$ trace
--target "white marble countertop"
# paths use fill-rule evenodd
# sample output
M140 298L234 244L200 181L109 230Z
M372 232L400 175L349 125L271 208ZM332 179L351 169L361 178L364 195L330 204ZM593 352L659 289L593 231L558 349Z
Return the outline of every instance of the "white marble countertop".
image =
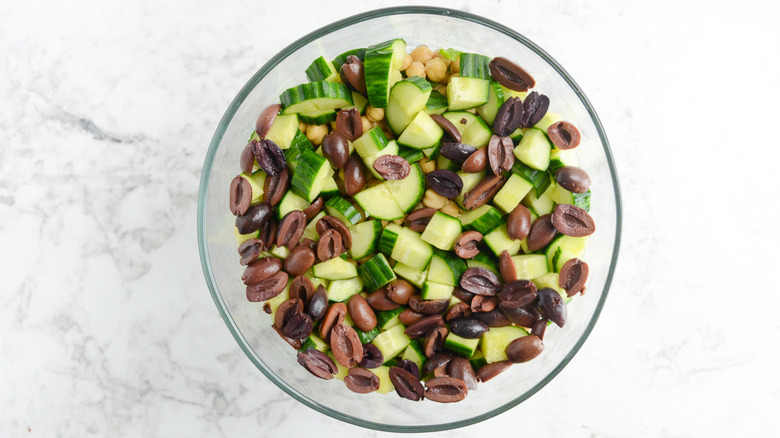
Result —
M274 53L312 29L350 14L386 5L378 0L359 2L115 2L80 0L69 2L0 2L0 355L0 437L160 436L173 437L331 435L386 436L339 422L298 404L267 380L240 351L217 312L201 274L196 242L195 217L200 170L211 135L229 102L249 77ZM591 99L610 137L622 184L625 216L621 257L606 308L585 346L556 379L520 406L478 425L440 434L453 437L499 434L565 437L616 436L768 436L780 433L778 358L780 292L772 273L778 267L777 200L780 40L778 2L612 1L594 2L538 1L508 2L428 1L467 10L508 25L536 42L566 67Z

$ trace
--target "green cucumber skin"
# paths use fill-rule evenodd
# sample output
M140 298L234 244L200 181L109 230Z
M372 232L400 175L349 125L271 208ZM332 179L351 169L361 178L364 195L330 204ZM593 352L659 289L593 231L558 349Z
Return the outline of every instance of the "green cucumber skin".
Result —
M328 161L324 157L319 155L312 151L306 150L301 155L298 165L291 180L291 189L300 197L310 202L313 201L317 194L312 195L311 191L314 183L314 179L319 172L322 166L329 165Z
M355 328L361 343L362 344L369 343L380 334L379 323L375 328L368 332L364 332L357 328Z
M460 279L462 275L468 267L466 261L458 257L451 252L447 251L443 251L436 249L434 251L434 255L438 255L447 264L454 275L455 285L460 285Z
M422 150L415 149L402 146L399 146L399 155L407 161L410 165L415 163L420 160L424 157Z
M314 151L313 144L299 128L294 137L291 146L287 149L283 150L288 166L292 172L294 171L297 165L301 155L306 150Z
M358 273L364 284L365 290L372 292L391 282L397 278L383 254L379 253L358 267Z
M589 190L584 193L572 193L573 201L574 199L573 205L581 208L589 212L591 203L591 191Z
M405 307L402 306L396 309L385 311L376 311L377 323L377 328L384 327L386 323L394 318L405 310Z
M441 93L437 91L432 91L430 95L426 104L426 111L430 114L441 114L447 111L448 106L448 102L446 97Z
M348 56L353 55L358 57L362 61L364 61L366 49L364 48L359 48L357 49L353 49L343 53L339 55L332 60L332 64L337 72L340 72L341 67L347 60Z
M334 109L320 114L314 115L302 113L298 113L300 121L307 124L316 125L320 125L328 123L335 121L337 117L337 113Z
M336 196L329 199L325 203L325 208L330 207L342 214L346 218L348 222L346 226L354 225L362 220L362 216L358 210L348 201L341 197Z
M394 247L400 234L400 231L398 232L391 230L388 226L381 232L380 239L378 243L378 248L380 252L389 256L391 254Z
M539 170L534 169L526 165L519 160L515 160L512 170L512 172L528 180L534 187L537 197L540 197L547 189L551 185L552 179L547 171Z
M460 76L483 79L491 79L489 68L489 64L491 59L486 56L472 53L461 53L460 56L459 66L460 70Z
M332 67L330 63L321 56L320 56L311 63L309 67L305 71L305 73L310 82L323 81L338 73Z
M320 81L302 84L285 90L279 97L283 109L310 99L325 98L341 99L352 104L352 99L350 91L344 84L325 81Z
M394 69L392 64L395 45L399 39L390 40L370 46L366 50L364 64L365 79L367 86L367 92L370 104L376 108L386 108L388 103L391 84L389 83L391 74Z

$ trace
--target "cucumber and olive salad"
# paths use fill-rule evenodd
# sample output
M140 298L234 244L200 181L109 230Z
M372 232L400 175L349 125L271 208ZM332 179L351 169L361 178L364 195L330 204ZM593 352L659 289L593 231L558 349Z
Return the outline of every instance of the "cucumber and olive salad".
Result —
M550 99L534 90L535 79L512 60L447 49L434 52L422 45L407 53L406 41L397 39L342 53L331 60L321 55L304 72L310 81L283 91L277 103L260 112L255 131L240 158L241 173L230 184L230 210L236 217L236 233L248 301L262 302L280 336L298 351L298 363L320 379L342 379L350 390L360 393L394 391L406 399L454 402L513 364L531 360L542 352L544 332L551 323L563 328L567 317L566 304L575 294L584 292L589 270L582 258L595 225L590 213L590 177L579 166L574 148L582 141L578 128L549 110Z

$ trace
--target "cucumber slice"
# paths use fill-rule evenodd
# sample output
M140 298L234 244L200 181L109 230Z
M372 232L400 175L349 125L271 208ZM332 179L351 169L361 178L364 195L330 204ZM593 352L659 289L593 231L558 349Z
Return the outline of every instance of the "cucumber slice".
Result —
M299 85L295 87L285 90L280 96L280 101L284 110L284 114L301 113L309 113L317 111L348 107L353 105L351 93L345 85L340 83L325 81L319 81Z
M407 347L402 355L401 360L409 360L415 363L419 367L417 368L421 370L427 358L426 358L422 344L417 340L412 340Z
M445 112L448 108L448 104L446 96L439 92L434 90L430 94L425 106L426 112L431 115L436 114L441 114Z
M350 255L354 260L358 260L368 256L375 252L382 230L382 224L380 220L372 220L350 226L349 230L352 237L352 246L350 250Z
M291 145L295 136L298 131L299 119L297 114L281 114L276 116L272 125L265 137L267 139L272 141L282 149L288 149Z
M355 328L361 343L362 344L370 343L374 338L379 335L380 331L379 327L377 326L369 332L364 332L357 328Z
M501 86L505 98L516 97L520 98L520 100L524 102L526 97L528 93L527 91L517 91L509 89L503 86Z
M588 212L590 208L591 191L589 190L584 193L573 193L556 184L553 189L550 196L553 201L557 204L570 204L582 208Z
M363 115L368 105L368 99L359 93L352 91L353 107L349 107L341 108L346 110L353 108L357 109L360 114Z
M529 192L523 200L522 203L534 211L539 216L551 213L555 204L552 198L552 192L555 186L549 186L545 192L540 196L536 196L535 191Z
M362 62L365 58L365 54L366 48L356 48L358 49L353 49L343 53L334 58L332 62L334 68L338 73L340 70L342 65L346 62L348 57L351 55L357 56Z
M448 106L450 110L460 110L474 108L482 105L488 102L489 88L490 81L486 79L473 78L457 76L451 78L447 86L447 90Z
M270 253L271 255L281 259L285 259L289 254L289 250L288 248L283 246L281 247L274 246L271 250Z
M395 391L395 388L389 376L389 372L390 368L383 365L369 370L372 372L378 377L380 382L379 386L376 390L377 393L382 394L387 394L390 392Z
M443 129L424 111L419 111L397 140L400 145L416 149L425 149L438 146L443 134Z
M287 163L289 169L294 172L299 161L300 157L304 150L309 150L313 151L314 147L310 141L302 131L298 129L289 148L283 150Z
M480 348L487 363L490 363L507 360L505 351L508 345L514 340L528 334L523 328L511 326L505 327L496 327L492 328L487 332L482 335Z
M378 248L380 252L387 255L391 255L394 247L400 234L402 233L402 227L398 225L393 223L389 223L382 232L380 238L378 245Z
M483 236L491 232L501 224L503 217L502 213L492 206L487 204L484 205L473 210L462 213L459 218L465 229L470 230L475 230L481 233Z
M401 134L419 112L424 110L432 90L431 84L421 77L414 76L398 82L391 89L386 111L385 114L386 120L393 133L397 136Z
M406 42L401 39L395 39L370 46L366 49L364 63L365 79L367 86L367 92L369 101L372 106L378 108L387 108L390 91L395 82L401 79L400 69L406 54Z
M404 213L408 213L420 203L424 195L426 184L425 175L421 168L418 164L412 164L409 175L404 180L395 180L387 181L385 184L398 205Z
M462 143L471 145L477 148L485 147L488 143L493 134L487 123L479 117L467 111L453 111L444 113L443 116L456 126L462 137Z
M363 161L372 174L376 179L384 179L373 167L374 162L381 157L387 155L398 155L399 146L395 140L390 140L386 147L375 154L371 156L363 157Z
M466 193L473 189L478 183L484 179L486 172L484 171L476 173L471 173L460 171L456 172L463 182L463 188L460 193L456 198L456 203L463 209L463 199Z
M527 254L523 255L515 255L511 257L517 273L517 278L521 280L531 280L540 277L548 272L548 265L546 255L540 254Z
M415 149L404 147L399 147L398 155L405 159L410 165L422 159L424 155L423 151Z
M427 279L429 281L451 286L455 286L459 284L461 275L467 268L466 262L458 257L449 252L443 251L435 251L429 265Z
M371 343L378 348L386 361L395 357L406 349L410 342L410 339L404 333L405 327L400 324L392 327L385 331L380 333Z
M361 213L347 200L341 197L332 197L325 202L325 207L329 215L333 216L342 221L346 226L355 225L362 219Z
M569 166L579 167L579 163L575 149L563 150L554 147L551 152L549 171L554 175L555 173L560 167Z
M568 298L568 294L564 289L559 286L559 274L550 272L550 273L545 274L540 277L533 279L534 284L536 285L538 289L546 288L550 288L554 290L560 294L564 299Z
M327 343L315 333L313 333L302 343L302 347L297 351L305 352L307 349L312 348L322 352L327 352L329 349L329 344Z
M363 158L373 156L385 148L388 144L388 140L381 128L377 126L366 132L360 137L353 142L353 145L358 154Z
M529 181L516 174L512 174L504 185L494 197L492 203L501 209L507 214L511 212L531 190L533 186Z
M472 78L476 78L490 80L491 76L489 68L490 58L486 56L472 53L464 52L460 54L459 67L459 72L461 77Z
M315 276L321 278L329 280L344 280L354 278L358 275L356 266L339 257L334 258L314 265L312 269Z
M532 127L543 131L545 134L550 125L562 120L561 115L556 113L550 112L549 111Z
M320 212L309 222L305 228L303 233L302 238L308 238L316 242L319 238L319 234L316 230L316 224L321 218L325 216L325 212Z
M401 278L405 279L418 288L422 288L428 274L428 271L418 269L410 267L402 263L396 263L393 267L393 271Z
M491 264L485 263L481 261L471 259L466 261L469 268L484 268L490 271L496 275L501 278L499 270L495 264Z
M337 111L333 109L326 109L305 113L298 113L300 119L303 123L315 125L320 125L329 123L335 121L337 117Z
M544 132L537 129L528 129L517 146L514 150L514 154L518 160L532 168L539 170L545 170L549 167L552 145Z
M234 226L234 235L236 239L237 244L240 246L241 244L247 240L254 238L259 238L260 236L260 231L256 231L251 233L245 234L240 234L237 227Z
M391 194L385 183L384 183L365 189L360 192L355 194L353 198L369 216L379 219L392 221L403 217L404 213Z
M548 172L531 168L519 161L515 161L512 170L513 173L519 175L529 181L533 186L537 196L541 196L547 189L550 185L552 180Z
M376 311L377 325L381 330L381 331L385 331L401 323L399 316L405 309L403 306L398 308L386 311Z
M498 82L492 81L490 85L487 103L477 108L477 112L483 119L486 123L492 126L493 123L498 110L504 103L506 99L503 92L502 88Z
M469 359L473 369L476 371L480 369L483 366L487 364L487 362L484 357L481 350L477 349L474 353Z
M324 182L322 190L319 195L325 199L329 199L335 196L341 195L334 177L328 177Z
M359 276L354 278L331 281L327 287L328 300L335 302L343 302L347 300L352 296L363 291L363 284Z
M339 75L332 62L325 59L324 57L320 56L313 61L305 71L306 75L311 82L324 81L335 81L339 76Z
M426 268L430 261L433 255L433 248L426 242L422 240L420 234L407 228L402 228L392 252L391 257L398 262L403 263L413 268L422 270Z
M520 240L513 239L507 234L506 225L502 224L490 233L484 236L484 241L496 257L499 257L504 250L508 251L511 254L517 254L520 249Z
M295 210L299 210L301 211L310 206L311 204L291 191L287 191L283 196L277 208L276 215L277 220L281 221L282 218L290 212Z
M252 192L252 198L249 204L255 204L261 202L263 198L264 190L264 185L267 174L263 170L259 170L254 172L250 175L243 173L240 176L249 182Z
M310 203L315 200L322 190L326 180L333 175L333 170L326 159L312 151L306 150L300 156L298 165L291 180L291 188L296 194Z
M462 231L461 223L458 219L441 212L437 211L431 218L429 222L421 236L422 239L440 250L449 251L453 249L455 243Z
M469 339L461 337L450 332L445 339L444 348L469 358L474 355L478 348L481 338Z
M379 253L358 267L357 271L360 276L367 291L372 292L384 286L397 278L384 255L385 254Z
M441 155L436 158L436 164L437 162L436 169L457 170L460 168L460 165L452 161Z
M549 244L545 251L548 262L548 270L551 272L559 272L561 266L571 258L582 258L590 236L579 237L575 237L563 235L559 235ZM556 258L556 255L560 249L561 253ZM561 258L565 259L562 263Z
M451 285L447 285L430 281L426 281L422 289L421 297L426 300L437 300L450 299L454 288L455 287Z

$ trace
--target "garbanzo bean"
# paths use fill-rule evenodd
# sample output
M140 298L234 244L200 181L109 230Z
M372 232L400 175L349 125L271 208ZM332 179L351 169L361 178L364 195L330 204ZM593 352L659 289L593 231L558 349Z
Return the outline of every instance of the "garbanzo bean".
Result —
M320 145L325 135L327 135L328 131L327 125L310 125L307 127L306 134L307 138L315 145Z
M427 46L421 45L416 48L411 52L411 56L413 60L419 62L423 64L432 58L432 52Z
M406 70L407 77L418 76L424 78L426 77L425 68L422 63L418 61L414 61Z
M369 105L366 110L366 115L370 121L374 122L378 122L384 119L385 113L384 109L380 108L376 108Z
M446 205L448 201L448 199L440 195L431 189L427 189L424 194L423 203L426 207L433 208L438 210Z
M427 76L431 81L436 82L440 82L444 81L447 77L447 68L446 64L442 58L433 58L425 63L425 69Z
M406 70L412 63L414 61L411 55L407 54L404 59L400 69L402 71Z

